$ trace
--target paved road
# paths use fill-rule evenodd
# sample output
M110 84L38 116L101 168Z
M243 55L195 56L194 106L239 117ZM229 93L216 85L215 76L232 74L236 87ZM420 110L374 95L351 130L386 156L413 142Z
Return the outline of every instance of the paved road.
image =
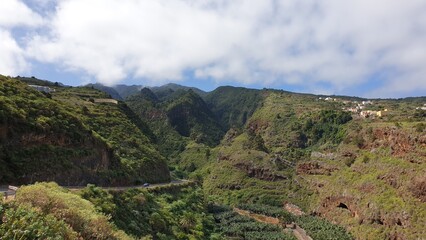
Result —
M145 188L149 189L170 185L181 185L192 182L193 181L185 180L175 180L168 183L165 183L151 184L148 186L139 185L129 186L108 187L101 187L102 189L109 190L125 190L135 188ZM9 189L8 190L8 186L0 186L0 193L7 193L8 196L14 196L16 192ZM87 186L61 186L70 190L80 190L86 187Z
M136 188L153 188L170 185L182 185L193 181L185 180L174 180L168 183L163 183L151 184L148 186L138 185L128 186L108 187L101 187L102 189L107 190L124 190ZM84 188L87 186L61 186L63 187L72 190L79 190Z

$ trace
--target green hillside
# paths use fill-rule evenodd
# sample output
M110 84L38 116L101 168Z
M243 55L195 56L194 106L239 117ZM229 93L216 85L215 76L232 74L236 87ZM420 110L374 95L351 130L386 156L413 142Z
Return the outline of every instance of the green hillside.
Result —
M180 85L178 84L170 83L165 85L157 87L151 87L150 89L156 94L159 99L164 100L171 99L177 96L182 93L186 92L189 90L191 90L198 95L202 97L206 95L207 93L199 89L194 87L189 87Z
M1 166L0 182L5 183L30 183L38 181L55 181L61 184L70 185L78 185L87 183L110 184L133 184L147 181L152 182L162 182L171 180L169 174L165 159L157 151L148 138L153 135L145 124L121 101L117 104L101 103L94 103L95 99L107 97L105 93L89 88L54 87L56 91L46 94L35 90L19 81L1 76L0 88L1 94L0 117L1 141L0 162Z
M225 86L227 87L220 87L209 93L205 96L205 100L207 104L210 108L213 113L217 116L222 126L224 126L227 130L231 127L242 127L251 116L258 107L260 107L264 99L262 91L252 89L240 88Z
M123 99L125 99L129 96L136 94L142 89L142 86L138 85L132 85L130 86L126 85L121 84L113 86L113 87Z
M422 99L412 100L376 100L365 109L388 109L387 114L382 117L372 116L365 118L343 111L342 108L349 108L356 103L345 103L341 100L325 101L313 96L274 91L265 91L263 105L256 110L242 131L230 130L217 148L210 150L212 157L201 169L194 172L192 176L202 175L204 191L215 201L230 204L250 202L271 205L282 206L282 202L291 202L315 214L347 227L357 239L391 239L397 236L409 239L417 239L426 234L422 227L426 222L425 212L426 206L424 195L426 158L425 117L415 108L422 105Z
M119 93L112 87L110 87L103 85L99 83L94 83L96 84L88 84L84 86L86 87L93 88L99 90L108 94L110 98L112 98L118 100L123 100L123 99Z
M161 100L151 89L145 88L139 94L129 97L126 102L133 111L141 116L150 125L158 139L159 150L165 155L172 157L177 157L178 153L185 149L186 142L190 140L212 146L217 145L223 137L224 133L214 114L210 110L202 98L190 89L189 91L180 90L180 93L167 100Z
M319 96L267 89L260 90L230 87L222 87L207 93L188 87L170 84L157 88L144 88L127 97L125 101L111 102L109 94L90 87L69 87L29 78L34 84L48 86L56 90L49 93L40 92L15 79L1 77L0 88L0 182L17 184L30 183L37 181L55 181L62 185L83 185L87 183L122 186L147 182L168 182L172 178L187 178L192 188L182 189L173 184L149 192L141 189L128 189L117 191L106 191L92 185L77 194L91 203L89 204L77 196L44 183L24 188L15 201L0 204L0 217L38 219L37 229L52 225L64 236L88 234L94 229L77 229L70 223L57 217L55 209L39 211L40 202L31 202L32 188L55 192L61 198L78 200L93 219L99 219L110 239L205 239L295 239L283 226L293 222L302 228L314 239L422 239L426 234L426 120L426 97L399 99L368 99L340 96ZM15 221L3 222L0 218L0 233ZM65 209L79 210L65 204ZM107 223L103 222L104 216L110 216ZM80 216L80 222L88 219Z

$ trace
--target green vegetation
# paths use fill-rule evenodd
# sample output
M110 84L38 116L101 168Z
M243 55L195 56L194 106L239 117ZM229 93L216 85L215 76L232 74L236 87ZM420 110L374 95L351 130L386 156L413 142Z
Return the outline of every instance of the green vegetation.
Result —
M233 239L261 240L292 240L297 239L290 234L284 233L283 229L279 226L258 222L248 217L239 215L238 213L232 211L232 209L227 207L213 205L209 207L209 211L214 214L214 219L219 225L218 231L223 235Z
M83 198L87 199L93 203L99 211L110 214L111 220L119 228L123 230L127 233L137 238L144 237L153 237L156 239L208 239L214 230L214 222L212 216L206 213L206 209L202 192L199 188L187 188L172 192L174 194L166 193L153 194L141 189L133 189L125 191L115 191L107 192L95 186L88 186L79 193Z
M204 143L211 146L217 145L223 137L224 133L220 125L216 122L214 114L209 109L204 101L196 93L190 90L188 92L167 105L166 112L170 123L173 127L181 136L188 137L199 143Z
M172 83L171 83L158 87L153 87L150 89L154 92L156 96L163 101L166 100L170 100L177 97L178 96L190 90L202 97L206 96L206 92L194 87L188 87Z
M151 189L132 189L120 191L106 191L92 185L75 194L49 184L40 184L24 187L15 200L1 205L0 233L23 237L54 239L58 236L67 239L83 236L90 239L96 233L109 239L143 238L147 239L293 239L278 226L256 222L252 219L239 215L226 207L210 206L206 208L207 202L230 206L238 206L251 212L275 217L286 223L294 221L316 239L420 239L425 235L426 216L425 189L426 184L425 111L421 110L426 98L390 99L376 99L368 103L360 103L366 99L333 96L332 102L312 95L265 89L259 90L229 87L221 87L208 94L197 89L172 84L157 88L121 87L122 91L133 95L117 103L96 103L96 99L109 97L112 89L102 88L103 92L90 87L69 87L32 78L13 79L0 77L0 183L21 184L53 180L62 185L85 185L89 183L120 186L134 184L166 182L172 178L189 178L188 187L169 185ZM294 203L309 215L296 218L282 209L285 202ZM380 111L387 109L381 116L364 117L346 110L361 106L366 110ZM49 93L41 93L21 82L48 86L56 90ZM74 225L74 219L85 227ZM58 213L71 213L62 218ZM20 218L29 220L19 223Z
M119 84L120 85L116 85L113 87L123 100L130 96L137 94L142 88L142 86L138 85L131 85L131 86Z
M0 226L0 232L4 236L9 236L13 239L75 239L79 237L86 239L131 239L125 233L116 229L116 227L109 222L109 217L97 211L94 206L90 202L79 197L60 187L54 183L37 183L37 184L20 188L16 195L16 199L10 203L3 205L4 210L3 214Z
M151 90L144 88L139 94L129 97L126 102L129 106L135 112L144 119L150 119L149 126L153 131L157 137L158 147L162 154L172 159L177 159L179 154L184 150L188 140L190 140L212 146L217 145L222 138L224 133L216 118L201 97L197 95L191 88L187 91L180 89L178 94L170 96L165 100L161 101Z
M213 113L217 116L221 124L226 129L233 127L239 128L244 126L247 121L256 110L256 109L262 105L263 97L262 93L257 90L241 88L231 87L220 87L215 90L209 93L205 98L206 102L211 109Z
M335 225L325 220L316 217L305 215L306 216L301 216L297 218L296 223L307 232L308 235L314 239L323 240L350 240L354 238L344 229L340 226Z
M162 182L169 181L170 177L165 158L157 151L151 141L154 136L145 123L140 119L121 101L118 105L105 103L95 104L88 100L96 98L107 98L106 94L90 88L80 88L63 87L53 84L56 91L46 94L39 92L16 80L1 76L0 87L0 174L0 183L29 183L46 180L54 180L63 185L76 185L89 182L101 184L133 184L147 182Z
M103 92L104 92L109 95L109 98L111 98L119 100L123 100L123 99L117 91L112 87L105 86L101 84L97 83L95 84L88 84L84 86L86 87L99 90Z
M351 235L343 228L340 226L335 225L323 219L316 217L307 215L301 216L296 217L281 208L266 205L254 204L239 204L237 207L241 209L248 210L251 212L277 218L283 223L290 223L295 222L302 228L306 231L308 235L314 239L325 240L329 240L334 239L338 240L353 239Z
M0 205L0 236L5 239L73 239L77 238L77 233L73 231L65 223L62 219L57 219L50 215L45 215L37 210L37 209L26 206L15 206L10 204Z
M302 131L305 136L307 136L308 141L308 145L312 145L318 143L324 143L329 141L335 144L340 143L343 139L345 135L342 125L352 120L351 116L348 112L327 110L321 110L318 114L306 119L302 127Z

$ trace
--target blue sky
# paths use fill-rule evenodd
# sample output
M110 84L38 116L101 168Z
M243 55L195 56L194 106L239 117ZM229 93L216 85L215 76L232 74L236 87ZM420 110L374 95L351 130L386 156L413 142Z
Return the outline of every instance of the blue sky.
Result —
M0 74L33 76L72 85L100 82L107 85L120 84L160 85L171 82L198 87L204 90L211 90L222 85L228 85L258 88L274 88L300 92L373 97L426 96L426 0L377 0L373 1L363 0L303 0L265 0L261 1L243 0L12 0L1 0L0 10Z

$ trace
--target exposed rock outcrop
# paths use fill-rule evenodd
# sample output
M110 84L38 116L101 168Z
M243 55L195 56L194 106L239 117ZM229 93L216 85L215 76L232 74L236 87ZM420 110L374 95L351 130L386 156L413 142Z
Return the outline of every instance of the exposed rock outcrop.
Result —
M304 162L306 163L301 163L297 165L297 169L296 170L298 174L320 175L331 175L331 173L339 169L337 168L332 166L328 166L324 163L318 162Z
M276 172L268 168L257 167L242 163L239 163L235 165L235 167L243 171L250 177L268 181L277 181L287 179L287 177L283 175L275 173Z

